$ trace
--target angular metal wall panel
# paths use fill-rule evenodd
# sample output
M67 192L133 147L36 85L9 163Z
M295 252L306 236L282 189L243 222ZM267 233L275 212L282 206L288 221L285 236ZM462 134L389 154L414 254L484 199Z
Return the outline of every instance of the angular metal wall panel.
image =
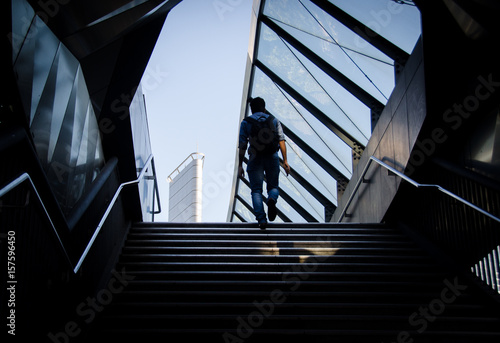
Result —
M36 16L28 24L27 30L22 31L18 24L14 24L13 31L19 34L25 31L25 38L17 56L15 48L13 52L14 70L17 76L19 89L38 156L61 208L67 215L98 174L104 163L99 129L82 70L78 61L53 33L40 17ZM31 8L25 0L13 0L13 23L25 22L27 14L32 13L26 8Z

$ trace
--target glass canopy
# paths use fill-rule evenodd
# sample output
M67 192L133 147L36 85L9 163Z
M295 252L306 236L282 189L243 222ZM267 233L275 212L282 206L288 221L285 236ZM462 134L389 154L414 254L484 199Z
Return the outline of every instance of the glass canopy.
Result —
M288 158L292 171L288 178L283 171L280 176L280 198L278 202L278 221L290 222L329 222L345 186L351 177L355 164L371 136L371 132L395 86L397 79L421 33L419 10L409 1L373 0L254 0L255 36L251 38L250 57L246 82L248 91L243 101L256 97L265 98L267 110L281 121L286 135ZM235 177L232 201L229 211L228 221L249 222L254 221L248 180ZM240 119L251 114L247 105Z

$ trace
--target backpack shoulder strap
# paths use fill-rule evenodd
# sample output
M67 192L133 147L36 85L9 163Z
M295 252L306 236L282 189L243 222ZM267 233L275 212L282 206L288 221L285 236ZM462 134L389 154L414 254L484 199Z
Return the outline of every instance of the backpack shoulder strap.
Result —
M251 124L253 123L257 123L259 121L254 118L248 117L247 117L243 120L246 121Z
M266 119L266 122L269 127L272 127L273 130L277 130L277 126L276 126L274 121L275 119L275 117L271 114L270 113Z

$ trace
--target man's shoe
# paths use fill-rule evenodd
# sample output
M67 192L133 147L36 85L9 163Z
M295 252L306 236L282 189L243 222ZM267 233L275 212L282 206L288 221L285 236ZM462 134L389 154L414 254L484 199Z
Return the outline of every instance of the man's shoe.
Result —
M268 217L269 221L274 221L276 217L277 213L276 205L276 201L273 199L269 199L267 204L268 206Z
M267 226L267 222L262 222L264 223L259 223L259 226L261 230L265 230Z

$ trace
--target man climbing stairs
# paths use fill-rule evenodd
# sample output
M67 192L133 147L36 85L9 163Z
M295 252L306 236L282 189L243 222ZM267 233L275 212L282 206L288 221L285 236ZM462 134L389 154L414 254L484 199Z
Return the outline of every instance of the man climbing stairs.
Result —
M115 271L127 274L126 286L114 295L112 301L100 314L82 339L89 342L132 339L144 342L192 341L203 342L452 342L498 342L500 338L500 312L493 302L469 283L466 277L452 272L435 261L398 230L381 224L274 224L264 231L251 224L152 224L140 223L131 229Z

